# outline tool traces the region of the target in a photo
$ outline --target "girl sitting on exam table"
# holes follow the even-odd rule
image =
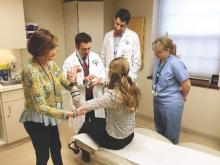
[[[135,120],[135,115],[138,108],[141,95],[140,89],[136,85],[128,75],[129,69],[129,64],[125,58],[119,57],[112,60],[109,67],[109,80],[108,89],[102,97],[97,98],[87,101],[82,100],[77,86],[74,86],[71,92],[73,102],[77,110],[78,115],[83,115],[89,111],[101,108],[105,108],[106,118],[96,118],[89,122],[85,122],[79,132],[80,133],[86,133],[96,142],[102,147],[110,149],[117,150],[122,148],[129,144],[132,140],[134,136]],[[75,154],[79,154],[79,148],[75,145],[71,145],[71,148]],[[88,152],[82,150],[82,156],[88,160],[90,160],[90,156]],[[75,79],[77,68],[72,70],[71,78],[70,76],[69,79]]]

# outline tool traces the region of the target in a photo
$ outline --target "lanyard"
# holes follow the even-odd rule
[[[41,67],[41,68],[44,72],[48,79],[52,84],[53,86],[53,91],[55,96],[56,93],[55,82],[51,72],[50,69],[50,67],[47,63],[47,65],[49,69],[49,71],[51,78],[50,80],[50,77],[49,77],[48,73],[47,73],[39,61],[36,59],[36,60]],[[52,80],[51,82],[51,80],[53,79]]]
[[[161,71],[162,71],[166,63],[167,63],[167,60],[169,58],[169,56],[167,58],[166,61],[162,64],[161,63],[158,65],[157,73],[156,73],[155,86],[158,83],[159,80],[159,78],[161,74]],[[162,65],[162,66],[161,66]]]
[[[78,59],[81,66],[83,67],[83,64],[80,57],[79,56],[77,52],[76,51],[76,55]],[[88,59],[88,64],[87,62],[88,70],[89,72],[89,56],[87,57]],[[86,62],[86,61],[85,60],[85,62]]]

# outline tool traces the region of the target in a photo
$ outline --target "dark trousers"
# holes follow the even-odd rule
[[[87,112],[85,115],[85,121],[88,122],[93,121],[91,120],[95,119],[95,112],[93,111],[89,111],[91,112]],[[92,89],[88,88],[86,88],[86,100],[90,100],[93,99],[93,93]]]
[[[35,150],[36,158],[36,165],[47,165],[47,163],[49,159],[49,153],[51,153],[52,160],[54,165],[63,165],[61,154],[61,145],[58,128],[57,126],[44,126],[44,124],[40,123],[29,122],[25,122],[24,125],[25,128],[31,139],[33,146]]]
[[[122,148],[129,144],[132,140],[134,136],[134,133],[133,133],[127,137],[123,139],[117,139],[110,136],[108,134],[106,131],[106,119],[104,118],[96,118],[90,122],[84,122],[84,123],[82,127],[79,131],[79,135],[81,133],[85,133],[89,135],[92,139],[102,147],[109,149],[117,150]]]

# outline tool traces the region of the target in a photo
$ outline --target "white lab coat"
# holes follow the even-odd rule
[[[75,52],[69,56],[65,61],[63,66],[63,70],[65,77],[67,73],[67,71],[71,69],[71,67],[78,66],[81,68],[81,72],[77,73],[76,79],[80,92],[81,95],[85,97],[85,88],[83,85],[84,74],[83,69],[78,58],[76,54],[76,52]],[[101,60],[100,56],[93,52],[90,52],[88,56],[89,58],[89,74],[91,74],[99,78],[101,78],[104,80],[106,80],[106,74],[105,69]],[[85,115],[81,116],[80,116],[73,120],[72,125],[77,134],[77,132],[78,132],[85,120]],[[100,97],[103,93],[103,86],[94,86],[93,91],[93,97],[95,98]],[[104,109],[98,109],[100,110],[95,110],[95,116],[98,117],[105,117],[105,114]]]
[[[137,75],[141,65],[140,48],[140,44],[138,36],[135,32],[127,28],[126,28],[119,43],[117,53],[115,57],[114,55],[114,51],[113,47],[114,43],[114,39],[113,34],[114,34],[114,30],[111,31],[105,34],[104,40],[101,53],[101,57],[104,65],[106,69],[107,75],[108,73],[108,69],[109,65],[112,60],[113,59],[117,57],[125,57],[128,61],[130,65],[129,77],[130,76],[134,81],[137,77]]]

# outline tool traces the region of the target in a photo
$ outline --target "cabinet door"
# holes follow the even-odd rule
[[[24,48],[26,47],[26,43],[25,24],[24,17],[23,0],[0,0],[0,39],[1,37],[0,44],[0,49],[5,49],[12,48],[16,49],[20,48]]]
[[[5,129],[4,120],[3,115],[4,117],[2,109],[2,104],[0,100],[0,146],[6,143],[6,135],[5,131],[6,133]]]
[[[104,3],[102,2],[93,1],[91,2],[85,2],[81,1],[83,2],[78,2],[78,14],[79,18],[78,22],[79,28],[79,32],[85,32],[92,36],[92,51],[96,52],[96,53],[100,54],[102,45],[103,44],[104,26]]]
[[[65,3],[64,4],[64,26],[65,32],[64,30],[65,40],[65,49],[66,55],[69,55],[73,53],[74,45],[74,38],[77,33],[78,33],[78,24],[77,7],[77,2],[73,1]]]
[[[19,140],[28,136],[28,135],[25,130],[22,123],[19,123],[19,119],[22,112],[24,108],[24,99],[22,99],[18,100],[9,102],[3,103],[3,107],[5,122],[6,130],[7,142],[10,143]]]
[[[89,2],[88,1],[84,2],[74,1],[70,1],[72,2],[68,2],[64,3],[64,18],[65,38],[66,54],[70,55],[73,51],[74,39],[73,39],[78,32],[85,32],[89,34],[92,38],[92,51],[96,52],[96,53],[100,54],[103,41],[104,31],[104,3],[95,1]]]

